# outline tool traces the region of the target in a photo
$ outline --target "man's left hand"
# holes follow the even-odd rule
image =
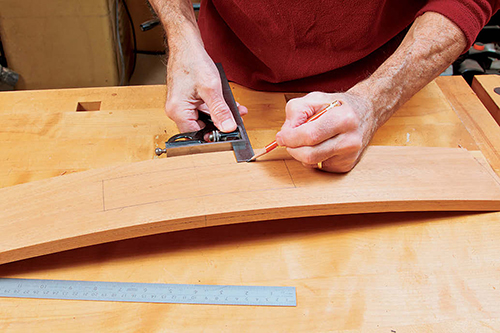
[[[286,106],[286,120],[281,130],[276,136],[277,141],[280,146],[285,146],[290,155],[308,167],[317,168],[320,161],[324,171],[343,173],[350,171],[358,162],[362,153],[370,141],[377,128],[377,122],[369,102],[365,99],[351,93],[329,93],[313,92],[303,97],[290,100]],[[308,119],[326,107],[335,100],[341,101],[342,105],[332,108],[316,120],[306,123]]]

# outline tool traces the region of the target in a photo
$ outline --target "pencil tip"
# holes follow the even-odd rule
[[[246,161],[249,162],[256,161],[256,159],[264,155],[267,152],[264,150],[260,150],[253,152],[255,153],[254,156],[253,156],[248,160]]]

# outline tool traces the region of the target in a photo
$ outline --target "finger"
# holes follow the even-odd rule
[[[220,87],[216,89],[208,89],[208,91],[200,92],[200,97],[204,100],[207,105],[209,109],[212,120],[217,128],[224,132],[230,132],[236,130],[237,126],[232,114],[229,108],[223,98],[222,91]]]
[[[313,165],[327,160],[336,156],[349,156],[352,154],[357,154],[361,151],[363,146],[361,138],[357,135],[353,134],[354,135],[341,135],[321,143],[315,146],[304,146],[296,148],[287,148],[288,153],[297,160],[303,163]]]
[[[243,116],[247,114],[248,112],[248,108],[236,102],[240,115]],[[210,113],[209,109],[206,103],[203,103],[197,108],[198,110],[207,114],[211,114]]]
[[[351,171],[356,165],[360,159],[360,152],[356,153],[353,153],[345,155],[337,155],[327,160],[322,162],[322,169],[320,170],[336,173],[345,173]]]
[[[198,110],[203,112],[207,114],[211,114],[210,113],[209,109],[206,103],[204,103],[197,107]]]
[[[318,166],[318,164],[312,164],[302,163],[303,166],[307,168],[314,169],[320,168]]]
[[[236,102],[238,109],[239,112],[241,116],[246,116],[244,115],[248,114],[248,110],[247,107],[244,106],[237,102]]]
[[[306,122],[308,118],[314,115],[315,111],[307,101],[303,98],[296,98],[289,101],[286,105],[285,109],[286,115],[286,119],[284,124],[282,128],[293,128],[298,126]]]
[[[328,94],[318,92],[314,92],[300,98],[291,99],[286,105],[286,120],[284,125],[291,127],[296,127],[304,123],[311,117],[329,104],[331,103],[331,99],[332,97]]]
[[[188,132],[197,131],[202,128],[198,121],[198,112],[191,105],[187,106],[175,104],[170,102],[166,102],[165,111],[168,116],[175,122],[180,132]]]
[[[199,126],[200,130],[206,127],[206,125],[203,121],[199,120],[196,121]]]
[[[242,105],[236,101],[237,106],[240,114],[242,116],[246,115],[248,112],[248,111],[247,107]],[[198,108],[199,111],[202,111],[208,114],[210,114],[209,108],[208,107],[206,103],[202,103]]]
[[[293,148],[304,146],[315,146],[343,132],[342,120],[334,114],[330,112],[328,112],[320,118],[312,122],[306,123],[294,128],[291,127],[285,128],[276,134],[276,139],[279,145],[282,146]]]
[[[316,120],[303,124],[297,127],[288,127],[284,128],[276,134],[277,141],[279,145],[289,147],[314,146],[337,135],[355,130],[359,127],[361,121],[356,113],[346,105],[329,110]]]

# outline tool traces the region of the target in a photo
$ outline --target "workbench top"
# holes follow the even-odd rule
[[[293,286],[297,288],[298,306],[293,308],[97,302],[21,299],[0,299],[0,332],[108,331],[154,332],[201,331],[239,332],[254,331],[289,332],[295,331],[314,332],[336,331],[389,332],[425,331],[430,332],[492,332],[500,326],[500,256],[500,213],[473,213],[442,212],[438,213],[404,213],[352,215],[257,222],[169,233],[78,249],[0,266],[0,277],[196,284]],[[153,151],[178,130],[164,114],[165,86],[120,87],[12,92],[0,93],[0,188],[48,177],[60,177],[72,172],[156,158]],[[500,129],[485,107],[461,77],[439,77],[403,106],[377,133],[371,144],[455,147],[481,151],[496,172],[500,172]],[[286,99],[297,94],[256,92],[231,83],[236,100],[250,109],[244,121],[254,148],[262,147],[273,140],[283,121]]]

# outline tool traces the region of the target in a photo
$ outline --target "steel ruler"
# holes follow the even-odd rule
[[[70,300],[133,302],[166,303],[229,305],[280,306],[296,306],[296,294],[295,287],[267,286],[206,285],[180,284],[140,283],[60,280],[5,278],[0,278],[0,297],[27,298]]]

